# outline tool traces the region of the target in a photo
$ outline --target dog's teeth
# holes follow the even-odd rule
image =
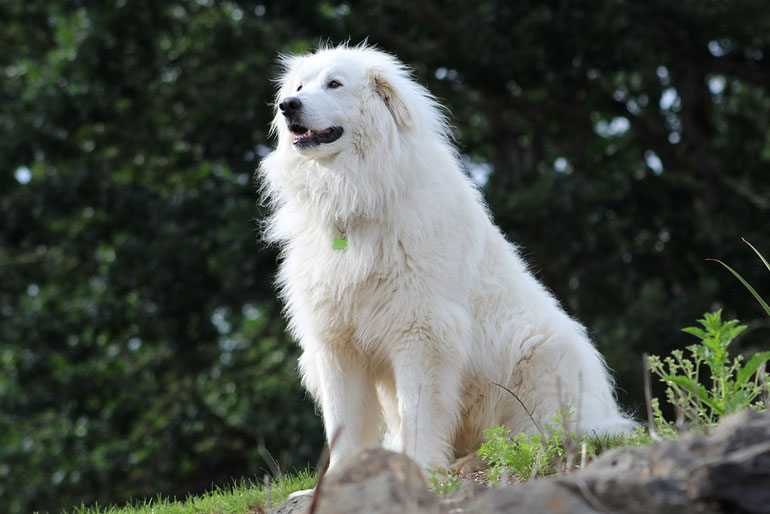
[[[306,137],[310,137],[312,134],[312,132],[309,128],[306,133],[303,135]]]

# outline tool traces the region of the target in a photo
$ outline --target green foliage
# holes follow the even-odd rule
[[[582,466],[606,450],[621,446],[637,446],[651,443],[652,439],[644,428],[639,428],[631,434],[588,434],[579,436],[566,430],[575,419],[571,412],[563,413],[559,410],[557,415],[543,430],[541,434],[518,434],[512,437],[511,431],[502,426],[493,427],[485,431],[485,441],[477,452],[490,466],[487,473],[492,483],[497,483],[504,475],[511,476],[512,472],[522,481],[567,470],[568,462],[572,468]]]
[[[475,171],[490,171],[483,191],[502,230],[523,247],[549,287],[587,325],[615,373],[626,404],[639,407],[643,393],[636,363],[643,351],[663,355],[684,344],[669,335],[712,299],[742,312],[753,300],[742,292],[720,287],[702,256],[729,245],[738,226],[759,248],[767,244],[770,146],[769,11],[764,0],[732,2],[533,1],[457,1],[448,10],[425,2],[382,0],[368,2],[144,0],[75,3],[62,0],[6,0],[0,3],[0,474],[0,512],[58,511],[69,506],[196,493],[264,469],[271,451],[283,467],[317,461],[323,430],[297,380],[296,351],[286,333],[272,285],[276,252],[257,243],[253,219],[263,217],[250,175],[272,142],[268,135],[277,53],[307,51],[319,41],[368,40],[401,57],[450,110],[462,156]],[[758,287],[767,275],[748,266],[753,256],[730,251],[722,257]],[[754,345],[749,332],[737,344]]]
[[[491,481],[497,482],[503,473],[515,472],[519,477],[526,479],[555,472],[557,463],[565,457],[564,441],[566,424],[561,421],[562,416],[560,411],[559,416],[553,419],[553,423],[546,426],[542,434],[529,434],[521,433],[511,437],[511,431],[502,426],[489,428],[485,432],[485,441],[477,452],[491,466],[488,474]]]
[[[659,399],[657,398],[651,398],[650,402],[651,411],[653,416],[654,430],[657,436],[663,439],[673,439],[679,436],[679,431],[674,423],[667,420],[664,415],[661,409]]]
[[[447,470],[432,470],[428,478],[428,482],[431,489],[441,497],[444,497],[459,487],[460,483],[460,479],[457,474]]]
[[[610,434],[588,434],[579,439],[581,443],[586,443],[586,456],[588,460],[593,458],[610,449],[625,446],[642,446],[653,443],[653,439],[646,428],[642,427],[637,427],[632,433]]]
[[[490,465],[489,476],[491,481],[496,482],[505,470],[512,470],[525,479],[545,472],[552,466],[552,461],[545,458],[548,453],[553,454],[554,449],[545,445],[539,436],[521,433],[511,438],[511,431],[502,426],[498,426],[485,430],[485,440],[478,452]]]
[[[253,14],[236,23],[233,3],[215,5],[195,2],[113,2],[74,6],[67,2],[8,1],[0,4],[0,104],[0,268],[0,512],[13,514],[67,508],[74,504],[113,503],[162,495],[182,497],[271,467],[268,450],[287,468],[316,461],[324,432],[296,377],[296,351],[284,328],[271,284],[276,254],[258,243],[253,219],[261,214],[251,176],[267,139],[274,48],[264,42],[292,37]]]
[[[735,338],[745,330],[747,326],[739,325],[737,320],[722,322],[720,309],[713,313],[706,313],[699,322],[703,328],[690,326],[682,331],[695,336],[700,340],[698,344],[688,346],[689,358],[685,357],[681,350],[673,350],[670,356],[663,359],[653,355],[648,358],[649,368],[667,385],[666,394],[667,401],[676,407],[685,420],[696,425],[709,426],[714,424],[724,415],[749,407],[760,408],[761,394],[770,391],[764,372],[764,365],[770,358],[770,351],[756,353],[744,364],[741,354],[731,360],[727,349]],[[653,406],[659,424],[666,425],[657,403]],[[706,387],[701,381],[703,372],[710,378],[710,387]]]

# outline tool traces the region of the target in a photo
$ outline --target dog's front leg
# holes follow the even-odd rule
[[[392,357],[392,361],[400,421],[399,437],[402,451],[414,459],[425,469],[447,467],[452,456],[452,438],[456,430],[460,407],[459,395],[461,379],[457,362],[447,355],[443,355],[436,344],[419,336],[410,336]]]
[[[329,469],[333,469],[341,461],[365,447],[378,445],[381,431],[381,411],[374,383],[360,359],[350,355],[341,356],[331,351],[325,351],[316,355],[314,361],[318,375],[317,399],[321,407],[327,440],[331,447]]]

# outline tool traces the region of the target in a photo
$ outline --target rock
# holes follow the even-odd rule
[[[647,447],[614,449],[605,453],[584,469],[577,472],[544,478],[518,485],[490,488],[467,482],[441,500],[427,490],[427,485],[418,466],[405,456],[380,449],[365,450],[326,477],[313,514],[386,513],[431,514],[558,514],[669,514],[770,514],[770,414],[747,410],[727,418],[708,435],[689,433],[674,441],[665,441]],[[296,503],[287,510],[275,510],[270,514],[309,514],[309,499],[302,503]]]
[[[361,513],[378,514],[435,514],[439,513],[438,498],[428,490],[428,486],[418,465],[413,461],[404,455],[379,448],[364,450],[342,464],[337,471],[329,473],[324,479],[316,493],[314,514],[357,514]],[[280,514],[305,514],[309,512],[312,503],[306,502],[293,510],[283,511]]]
[[[569,488],[551,480],[536,480],[520,485],[490,489],[487,493],[478,496],[461,510],[450,511],[454,514],[466,513],[481,514],[547,514],[551,513],[588,514],[595,514],[607,512],[599,507],[595,508],[588,502]]]
[[[742,413],[728,418],[716,428],[712,437],[705,442],[704,459],[691,469],[686,479],[688,489],[694,498],[713,501],[736,511],[753,513],[770,514],[770,424],[768,414],[763,415],[753,411],[746,411]]]
[[[641,504],[649,506],[648,512],[664,512],[665,506],[686,502],[682,512],[742,512],[754,514],[770,514],[770,413],[759,413],[749,409],[724,419],[708,436],[694,433],[689,433],[674,441],[666,441],[650,447],[615,449],[603,455],[582,472],[567,476],[567,480],[585,480],[599,497],[611,501],[622,488],[625,495],[642,494]],[[616,509],[611,512],[626,512]]]
[[[452,491],[440,500],[440,513],[445,514],[471,512],[467,510],[469,504],[473,503],[475,498],[489,491],[489,487],[481,485],[471,480],[463,480],[457,488]]]
[[[270,510],[268,514],[293,514],[306,511],[310,504],[313,496],[309,494],[305,495],[291,497],[274,509]]]

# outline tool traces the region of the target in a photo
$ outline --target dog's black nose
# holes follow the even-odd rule
[[[296,97],[288,97],[279,103],[279,109],[284,115],[289,116],[298,112],[302,108],[302,103],[300,99]]]

